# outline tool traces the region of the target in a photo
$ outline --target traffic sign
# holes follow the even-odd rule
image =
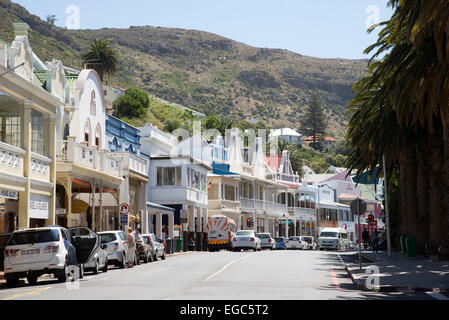
[[[120,217],[120,225],[124,225],[127,226],[129,221],[128,222],[129,216],[128,214],[121,214]]]
[[[367,203],[359,198],[358,198],[354,200],[353,200],[350,205],[351,213],[353,213],[355,215],[360,215],[366,212],[367,208]]]
[[[120,206],[120,214],[124,215],[129,213],[130,209],[130,208],[129,204],[125,203],[122,203]]]

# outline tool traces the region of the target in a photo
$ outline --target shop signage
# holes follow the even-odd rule
[[[0,189],[0,198],[6,198],[16,200],[18,199],[18,191],[9,190],[5,189]]]
[[[34,194],[30,195],[29,210],[30,208],[29,216],[30,218],[39,219],[48,219],[49,217],[49,208],[50,198],[45,196],[37,195],[32,195]]]

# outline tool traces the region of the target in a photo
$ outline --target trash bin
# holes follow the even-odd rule
[[[167,250],[165,250],[167,254],[172,254],[172,240],[169,236],[167,239],[166,237],[166,247],[165,249]]]
[[[409,257],[416,257],[415,240],[412,238],[408,238],[408,236],[405,240],[406,244],[406,249]]]
[[[179,237],[179,238],[176,239],[176,250],[177,252],[181,252],[183,249],[183,239]]]
[[[400,237],[401,253],[407,253],[405,238],[406,240],[406,235],[405,237],[404,235]]]

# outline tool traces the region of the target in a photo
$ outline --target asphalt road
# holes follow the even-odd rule
[[[358,290],[354,285],[344,269],[339,255],[344,253],[293,250],[295,251],[229,252],[197,252],[169,257],[164,261],[142,264],[130,269],[117,269],[110,266],[109,272],[92,275],[88,273],[79,283],[79,288],[68,286],[63,283],[57,283],[53,280],[41,280],[34,286],[23,284],[13,289],[0,289],[0,300],[228,300],[311,300],[386,299],[424,299],[433,300],[433,298],[423,293],[408,294],[367,292]]]

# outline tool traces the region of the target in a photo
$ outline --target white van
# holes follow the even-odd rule
[[[347,232],[344,228],[323,228],[320,233],[318,241],[318,246],[319,250],[325,249],[329,249],[338,250],[347,249],[349,244]]]

